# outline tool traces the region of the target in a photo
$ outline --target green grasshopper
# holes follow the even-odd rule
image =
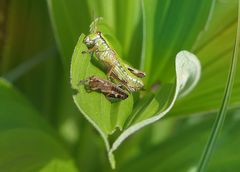
[[[117,80],[118,82],[130,92],[135,92],[143,89],[144,85],[142,80],[140,78],[144,77],[145,73],[136,69],[135,69],[124,63],[117,53],[110,44],[101,32],[97,31],[95,24],[98,22],[103,18],[97,18],[90,26],[90,34],[85,37],[83,41],[83,43],[87,46],[88,50],[87,52],[82,52],[85,53],[95,53],[97,58],[106,66],[108,70],[107,74],[108,78]]]
[[[102,79],[98,77],[94,76],[92,76],[84,80],[82,80],[78,83],[81,84],[85,85],[86,90],[91,91],[97,91],[102,93],[110,100],[123,100],[127,98],[128,96],[128,94],[122,89],[117,85],[113,83],[108,80]]]

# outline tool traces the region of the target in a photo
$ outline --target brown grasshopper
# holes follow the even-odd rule
[[[127,98],[128,96],[128,95],[119,85],[115,84],[108,80],[104,79],[94,76],[90,76],[89,78],[80,81],[79,84],[83,84],[85,87],[87,91],[95,91],[103,93],[109,100],[123,100]]]

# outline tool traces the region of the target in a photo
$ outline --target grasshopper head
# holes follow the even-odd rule
[[[100,38],[100,34],[102,33],[98,32],[97,33],[93,33],[88,35],[84,38],[83,42],[87,47],[89,49],[94,47],[96,43],[96,41]]]

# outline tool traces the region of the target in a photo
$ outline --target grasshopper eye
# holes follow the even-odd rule
[[[83,42],[88,48],[92,48],[94,45],[94,41],[92,40],[91,39],[88,35],[86,38],[85,36],[85,40],[84,38]]]
[[[100,37],[101,36],[101,32],[99,31],[97,31],[97,33]]]

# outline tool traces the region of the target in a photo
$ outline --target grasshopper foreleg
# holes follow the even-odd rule
[[[82,54],[90,54],[94,53],[97,49],[95,46],[91,48],[86,51],[82,51]]]

